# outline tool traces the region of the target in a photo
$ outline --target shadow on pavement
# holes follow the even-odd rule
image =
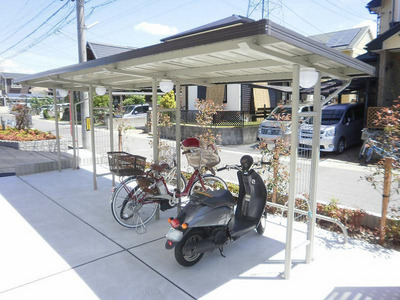
[[[3,220],[0,226],[13,225],[13,230],[3,236],[3,241],[8,246],[0,259],[0,264],[7,279],[0,283],[0,291],[14,299],[28,293],[34,298],[39,295],[43,298],[56,298],[61,295],[78,298],[85,293],[90,293],[102,299],[152,298],[156,299],[183,299],[203,296],[225,284],[242,279],[281,279],[280,273],[275,271],[268,276],[269,259],[284,249],[283,243],[255,233],[246,235],[226,248],[226,258],[221,257],[218,251],[207,253],[199,264],[191,268],[183,268],[174,260],[173,251],[164,250],[165,235],[169,228],[166,218],[177,214],[175,209],[163,213],[159,221],[154,220],[149,223],[145,234],[139,234],[116,223],[111,213],[109,199],[111,192],[111,181],[104,177],[98,178],[98,190],[94,191],[92,185],[92,173],[83,169],[77,171],[51,172],[20,177],[3,177],[0,182],[0,216]],[[279,265],[280,272],[283,265]]]
[[[400,299],[400,287],[388,287],[382,286],[384,287],[337,287],[323,300],[335,300],[358,299],[363,299],[368,300],[366,299],[381,300],[396,300]]]

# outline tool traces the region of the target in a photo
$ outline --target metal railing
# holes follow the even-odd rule
[[[220,111],[213,115],[212,122],[208,125],[218,127],[228,126],[237,127],[243,127],[247,125],[253,124],[257,119],[257,114],[252,114],[247,112],[239,111]],[[199,111],[196,110],[181,110],[181,124],[190,124],[197,125],[196,117]],[[173,112],[164,112],[161,114],[167,114],[169,117],[171,122],[175,123],[176,119],[176,112],[172,111]]]

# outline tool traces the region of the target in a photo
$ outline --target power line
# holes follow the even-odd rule
[[[315,26],[311,23],[305,19],[289,7],[286,4],[282,3],[284,7],[285,7],[294,14],[306,23],[315,29],[323,34],[327,35],[317,27]]]
[[[60,33],[69,38],[69,39],[73,39],[68,36],[60,31],[63,28],[69,24],[76,19],[76,16],[69,20],[68,19],[75,9],[75,5],[70,12],[54,25],[46,32],[37,38],[31,43],[25,47],[19,50],[15,53],[5,58],[9,59],[17,56],[25,52],[42,42],[46,39],[52,35],[56,33]],[[93,6],[92,9],[87,16],[88,19],[97,8],[105,6],[119,0],[107,0],[100,4]],[[40,26],[41,26],[47,23],[48,19]],[[87,3],[91,2],[93,0],[89,0]],[[1,56],[6,50],[4,52],[0,53]]]
[[[367,19],[370,20],[374,20],[372,19],[371,19],[359,16],[348,10],[343,8],[343,7],[340,6],[330,0],[324,0],[326,1],[332,5],[345,12],[358,18],[363,20]]]
[[[175,7],[172,8],[161,13],[151,16],[151,17],[139,20],[136,22],[142,22],[150,20],[162,15],[164,15],[172,11],[178,10],[179,9],[183,7],[191,4],[198,0],[191,0],[193,1],[189,1],[179,6]],[[120,30],[120,28],[117,29],[110,32],[107,32],[107,34],[111,34],[116,32]],[[160,1],[158,0],[157,0],[155,1]]]
[[[51,7],[51,5],[59,1],[57,0],[53,0],[53,2],[51,3],[43,9],[37,14],[32,18],[19,27],[9,35],[2,41],[3,43],[13,36],[27,25],[31,23],[32,21],[36,20],[38,16],[39,16],[45,11],[49,8]]]
[[[122,12],[103,20],[101,24],[97,25],[97,28],[107,25],[113,22],[119,18],[120,17],[128,14],[132,11],[134,11],[136,12],[155,3],[161,1],[159,0],[148,0],[145,5],[142,5],[143,3],[140,4],[128,9],[126,9]],[[164,11],[163,15],[165,13]]]
[[[3,36],[7,34],[12,30],[14,30],[17,26],[21,25],[19,23],[15,21],[15,17],[13,16],[18,16],[19,21],[20,20],[25,20],[29,17],[31,16],[32,12],[36,10],[36,6],[35,8],[29,7],[28,0],[14,15],[8,14],[3,10],[2,13],[2,22],[6,21],[6,20],[5,16],[8,15],[11,20],[7,23],[2,24],[3,26],[1,30],[5,32],[1,35]],[[43,6],[43,4],[38,2],[41,0],[35,1],[34,4],[39,4],[37,8],[39,8]],[[20,15],[21,13],[24,9],[25,9],[29,10],[24,14]],[[43,1],[47,2],[47,0]]]
[[[70,1],[71,0],[69,0],[63,5],[55,12],[42,23],[36,28],[31,32],[23,38],[9,47],[5,50],[1,52],[0,51],[0,55],[1,55],[10,50],[21,43],[36,32],[58,13],[60,11],[65,7],[67,6]]]
[[[327,10],[347,20],[350,18],[348,17],[347,17],[338,12],[337,11],[330,8],[314,0],[310,0],[310,1],[326,10]],[[336,7],[340,8],[339,6],[335,5]],[[369,18],[365,18],[363,19],[367,19]],[[331,1],[330,3],[332,4]]]

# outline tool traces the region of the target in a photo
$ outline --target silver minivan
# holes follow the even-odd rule
[[[320,141],[320,150],[326,152],[336,152],[340,154],[344,152],[347,147],[360,143],[362,130],[364,126],[364,106],[360,104],[337,104],[326,106],[322,110]],[[300,125],[299,139],[299,143],[309,148],[312,144],[312,137],[313,131],[312,118]]]

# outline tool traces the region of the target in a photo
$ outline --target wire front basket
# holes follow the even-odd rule
[[[110,172],[118,176],[128,176],[141,175],[145,174],[146,158],[141,156],[135,155],[130,154],[126,152],[108,152],[108,157]]]

